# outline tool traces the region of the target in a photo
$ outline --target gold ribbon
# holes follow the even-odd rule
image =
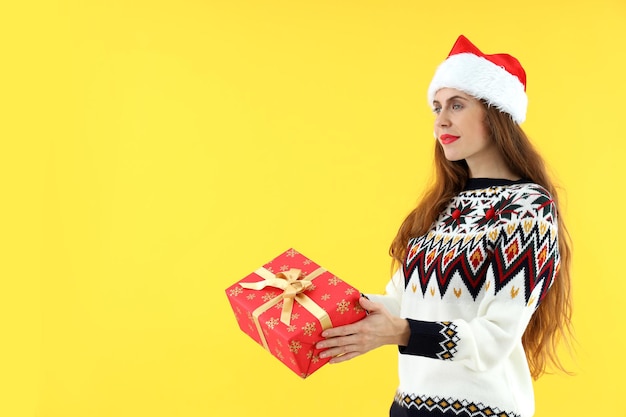
[[[269,350],[264,334],[260,325],[259,319],[260,315],[284,299],[281,315],[281,322],[289,326],[294,302],[298,302],[302,306],[319,320],[323,330],[333,326],[328,313],[307,296],[303,292],[312,285],[311,281],[326,272],[322,267],[303,277],[300,269],[293,269],[275,274],[264,268],[259,268],[254,273],[265,279],[255,283],[240,283],[240,287],[256,290],[261,290],[268,286],[282,289],[283,293],[273,298],[254,310],[252,314],[258,332],[264,347]]]

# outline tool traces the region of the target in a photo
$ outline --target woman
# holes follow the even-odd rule
[[[525,72],[516,58],[506,54],[486,55],[461,35],[446,60],[437,69],[428,91],[429,100],[435,114],[435,181],[420,203],[403,222],[391,246],[390,252],[398,268],[387,287],[385,295],[362,297],[360,303],[370,314],[358,323],[326,330],[318,346],[333,363],[343,362],[384,344],[396,344],[399,348],[399,387],[390,411],[390,416],[531,416],[535,412],[531,377],[539,378],[549,362],[562,369],[555,348],[560,336],[569,334],[571,311],[569,266],[570,252],[568,235],[559,213],[556,191],[547,174],[543,161],[519,126],[525,119],[527,105]]]

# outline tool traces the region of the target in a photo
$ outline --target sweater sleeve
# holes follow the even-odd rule
[[[386,286],[385,295],[375,294],[367,294],[366,296],[372,301],[383,304],[390,313],[396,316],[400,316],[400,310],[404,288],[404,275],[401,267],[394,274]]]
[[[487,268],[484,287],[485,291],[484,297],[480,300],[476,317],[470,320],[460,320],[452,318],[448,321],[421,321],[408,318],[411,333],[408,345],[399,347],[401,353],[461,362],[470,368],[482,371],[494,366],[509,355],[520,340],[534,312],[545,296],[557,273],[560,260],[557,228],[556,209],[552,200],[545,190],[534,190],[517,197],[508,208],[509,212],[501,215],[500,220],[488,233],[493,248]]]

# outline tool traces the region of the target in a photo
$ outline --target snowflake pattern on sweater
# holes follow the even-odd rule
[[[505,183],[490,180],[489,186],[464,191],[455,196],[427,233],[409,240],[405,262],[387,287],[387,295],[371,298],[383,303],[391,312],[407,319],[411,332],[408,345],[399,347],[400,383],[397,394],[405,400],[396,402],[405,409],[431,413],[429,402],[418,399],[437,398],[460,404],[480,404],[490,410],[498,410],[508,416],[529,416],[534,412],[532,384],[521,340],[532,315],[548,291],[558,271],[560,260],[556,208],[550,195],[543,187],[530,183]]]
[[[437,221],[435,227],[426,235],[410,240],[404,270],[404,276],[410,278],[414,272],[418,273],[420,288],[425,296],[430,279],[435,275],[439,293],[442,298],[446,296],[451,278],[456,272],[461,277],[469,293],[475,301],[479,292],[486,284],[487,265],[493,264],[496,269],[496,293],[503,289],[513,276],[523,270],[526,278],[523,295],[526,303],[530,301],[530,295],[537,285],[543,285],[540,300],[544,297],[556,272],[559,260],[556,230],[556,216],[553,201],[545,189],[536,185],[518,185],[510,188],[506,192],[500,187],[464,192],[454,199]],[[459,298],[461,289],[455,289],[454,295]]]

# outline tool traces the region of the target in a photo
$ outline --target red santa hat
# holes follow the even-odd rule
[[[479,99],[483,99],[489,104],[510,115],[517,124],[521,124],[525,120],[528,100],[526,93],[526,75],[524,69],[516,58],[507,54],[484,54],[464,36],[460,35],[455,43],[447,58],[437,69],[428,89],[428,96],[429,104],[432,105],[435,94],[441,88],[455,88]]]

